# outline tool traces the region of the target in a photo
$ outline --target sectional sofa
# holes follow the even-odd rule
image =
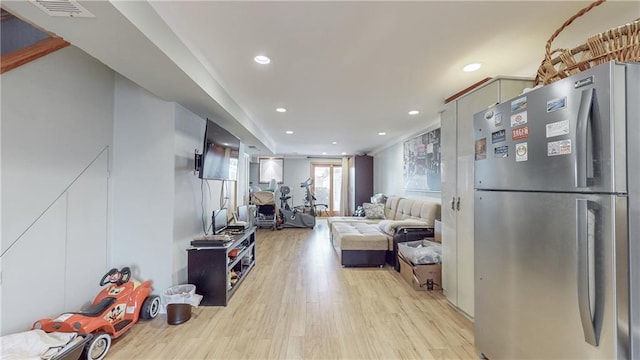
[[[384,208],[384,215],[359,217],[328,217],[330,240],[340,259],[343,266],[384,266],[386,262],[397,267],[397,242],[408,241],[433,236],[433,230],[436,219],[440,220],[441,208],[439,202],[392,196],[387,198]]]

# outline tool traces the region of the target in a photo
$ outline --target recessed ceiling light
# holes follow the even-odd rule
[[[342,152],[341,155],[346,155],[346,152]]]
[[[286,112],[287,111],[286,108],[278,107],[280,108],[276,108],[276,111],[282,113]]]
[[[266,65],[264,64],[269,64],[271,60],[267,56],[261,55],[259,55],[254,57],[254,61],[259,64]]]
[[[379,132],[378,135],[382,136],[386,135],[386,132]]]
[[[416,115],[420,113],[418,110],[412,110],[407,113],[410,115]]]
[[[477,70],[480,69],[481,65],[480,63],[472,63],[465,66],[464,66],[462,70],[465,72],[472,72]]]
[[[322,155],[327,155],[327,152],[322,152]]]
[[[333,141],[332,144],[335,145],[337,144],[337,141]]]
[[[289,131],[291,130],[284,132],[287,134],[293,134],[293,131]]]

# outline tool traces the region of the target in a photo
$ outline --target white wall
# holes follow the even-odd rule
[[[311,174],[311,160],[306,158],[302,159],[291,159],[285,158],[284,160],[283,183],[277,186],[284,185],[289,186],[291,190],[290,196],[293,196],[289,201],[289,206],[295,206],[304,204],[305,193],[305,189],[300,187],[300,184],[309,178]],[[259,164],[256,162],[251,162],[250,167],[250,174],[249,178],[253,185],[257,185],[263,189],[268,187],[268,184],[259,184]],[[276,199],[279,205],[280,203],[280,191],[276,195]]]
[[[396,143],[373,155],[374,157],[374,193],[382,193],[388,196],[405,196],[403,177],[403,143]]]
[[[311,163],[310,159],[285,159],[284,164],[283,184],[289,186],[291,190],[290,195],[292,198],[288,201],[291,206],[303,205],[305,197],[305,189],[299,186],[301,182],[303,182],[309,178],[311,173]],[[280,193],[278,193],[277,197],[279,200]]]
[[[161,295],[168,287],[187,282],[187,249],[194,237],[203,235],[210,225],[212,211],[224,206],[235,211],[235,182],[226,182],[211,180],[202,182],[194,172],[194,152],[197,148],[201,153],[206,121],[178,104],[162,100],[121,76],[116,76],[116,89],[114,138],[113,211],[112,262],[115,267],[134,266],[134,275],[141,280],[152,279],[155,293]],[[240,169],[241,176],[245,176],[244,171]]]
[[[190,241],[203,233],[201,217],[195,215],[201,212],[201,180],[193,173],[195,148],[202,152],[202,145],[205,128],[205,121],[178,104],[175,109],[175,162],[174,166],[175,178],[174,226],[172,252],[173,256],[173,264],[171,278],[172,284],[186,283],[187,279],[187,255],[185,249],[190,246]]]
[[[1,334],[28,330],[35,320],[79,309],[90,302],[99,290],[99,280],[110,267],[131,266],[137,279],[153,281],[154,293],[161,294],[169,286],[187,281],[186,249],[193,237],[203,234],[201,219],[204,213],[205,227],[209,227],[211,211],[220,207],[222,196],[228,197],[226,206],[235,210],[235,182],[228,182],[223,195],[221,181],[201,182],[193,173],[193,151],[202,146],[205,122],[181,106],[158,98],[105,66],[75,47],[71,46],[2,75],[1,154],[2,204],[0,310]],[[239,179],[248,178],[247,169],[240,167]],[[244,189],[237,189],[238,198],[242,198]]]
[[[211,223],[212,211],[220,208],[221,202],[231,211],[236,209],[234,194],[235,182],[226,182],[223,194],[222,181],[212,180],[201,181],[194,173],[194,152],[197,148],[201,154],[205,130],[205,120],[179,105],[175,106],[175,139],[174,170],[175,182],[173,216],[174,227],[173,232],[171,285],[187,283],[187,266],[188,266],[186,249],[190,246],[190,242],[197,236],[202,236]],[[239,166],[239,178],[247,177],[246,170]],[[225,204],[224,197],[229,197]],[[241,147],[240,152],[244,152]]]
[[[259,181],[259,165],[257,161],[258,160],[251,160],[249,166],[249,181],[251,185],[260,186]]]
[[[374,193],[382,193],[388,196],[400,196],[409,198],[441,201],[441,192],[430,192],[408,191],[404,190],[403,169],[403,143],[411,137],[403,140],[373,154],[374,158]],[[420,132],[421,133],[427,132],[440,127],[439,121],[437,125],[431,126]]]
[[[108,204],[107,181],[110,149],[112,143],[114,75],[112,71],[75,47],[71,46],[2,74],[1,114],[2,238],[2,272],[0,324],[2,334],[28,330],[35,320],[78,308],[93,299],[99,288],[98,283],[107,265],[108,257],[107,244]]]
[[[3,239],[2,252],[41,214],[97,155],[111,143],[111,125],[113,98],[113,72],[74,47],[69,47],[2,75],[2,126],[3,208],[2,229]],[[65,67],[65,62],[74,63],[74,68]]]
[[[120,75],[116,75],[115,85],[113,170],[111,177],[112,203],[111,264],[115,267],[131,266],[134,277],[140,280],[153,280],[154,293],[160,294],[171,285],[174,211],[174,134],[175,104],[161,100]]]
[[[246,153],[247,149],[246,145],[241,142],[239,152],[240,154],[238,162],[238,181],[230,185],[235,186],[236,190],[236,207],[240,205],[248,204],[249,200],[249,190],[250,172],[249,167],[251,156]]]

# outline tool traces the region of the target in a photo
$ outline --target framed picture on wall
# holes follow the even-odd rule
[[[271,179],[275,179],[277,183],[283,183],[284,165],[284,158],[259,158],[259,183],[269,183]]]
[[[404,185],[405,189],[411,191],[422,191],[437,192],[441,191],[440,164],[441,155],[440,152],[440,128],[422,134],[408,140],[404,144],[403,161]]]

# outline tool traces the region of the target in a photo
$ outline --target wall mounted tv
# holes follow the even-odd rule
[[[209,119],[207,119],[202,154],[196,154],[195,165],[199,178],[210,180],[220,180],[237,181],[240,140],[229,132]]]

